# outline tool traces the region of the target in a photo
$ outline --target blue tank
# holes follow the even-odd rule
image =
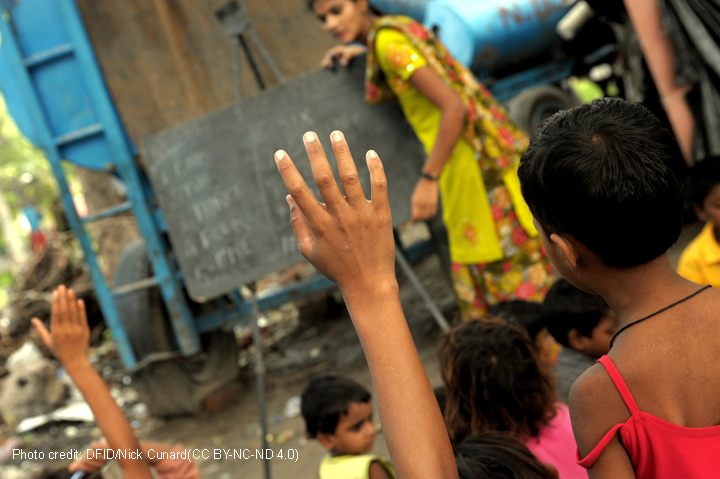
[[[440,38],[454,56],[482,78],[500,68],[526,61],[537,55],[551,51],[560,41],[555,31],[556,24],[569,10],[562,0],[371,0],[372,4],[385,13],[408,15],[423,23],[427,28],[436,29]]]

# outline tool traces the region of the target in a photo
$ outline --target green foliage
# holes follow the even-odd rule
[[[0,289],[5,288],[11,288],[14,283],[14,278],[13,274],[9,271],[4,271],[6,272],[0,272]]]
[[[34,146],[22,135],[9,115],[4,100],[0,97],[0,188],[4,193],[11,208],[16,215],[26,206],[36,206],[44,215],[52,211],[52,204],[58,200],[56,183],[51,171],[50,165],[42,151]]]

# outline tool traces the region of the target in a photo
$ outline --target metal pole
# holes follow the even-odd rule
[[[250,25],[247,29],[247,32],[251,39],[255,44],[257,48],[263,57],[268,66],[281,84],[286,83],[286,79],[281,71],[279,67],[254,30]]]
[[[260,314],[259,309],[256,292],[256,285],[254,282],[247,285],[251,293],[254,320],[253,327],[253,340],[255,347],[255,369],[257,385],[259,410],[261,422],[262,439],[264,471],[264,475],[265,479],[271,479],[270,460],[266,454],[268,447],[267,436],[268,438],[265,387],[265,367],[262,346],[262,338],[259,323]]]
[[[396,247],[395,252],[395,257],[397,262],[410,281],[412,285],[420,295],[428,309],[442,331],[446,332],[450,331],[451,327],[441,312],[435,304],[424,287],[407,260],[403,255],[399,247]]]
[[[242,98],[242,76],[240,54],[240,43],[239,38],[236,36],[232,38],[232,68],[234,79],[234,85],[235,89],[236,101],[239,103]]]
[[[265,89],[266,86],[259,68],[256,63],[248,45],[242,33],[236,37],[245,53],[246,58],[253,72],[257,82],[260,89]]]

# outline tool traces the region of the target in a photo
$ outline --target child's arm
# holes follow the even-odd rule
[[[595,365],[578,378],[570,390],[569,405],[573,429],[579,452],[582,457],[586,457],[614,425],[625,422],[629,416],[629,412],[623,402],[604,368],[600,365]],[[634,471],[628,455],[620,441],[618,432],[612,440],[605,448],[596,461],[588,470],[589,479],[635,479]]]
[[[110,448],[131,451],[139,451],[138,442],[124,414],[110,394],[108,388],[92,366],[87,355],[90,334],[86,316],[85,306],[83,300],[77,300],[73,291],[61,286],[53,293],[53,301],[51,313],[51,328],[49,332],[37,317],[32,321],[42,340],[64,367],[85,398],[94,414],[98,425],[107,440]],[[140,458],[134,460],[128,457],[119,461],[125,478],[152,478],[148,465]]]
[[[425,66],[420,68],[410,77],[410,81],[417,89],[421,93],[440,109],[441,117],[437,136],[433,147],[423,167],[424,172],[436,176],[440,176],[458,141],[464,128],[467,110],[460,96],[449,87],[431,67]],[[416,187],[412,197],[413,212],[412,216],[414,221],[429,219],[435,215],[439,199],[439,191],[437,181],[421,178]]]
[[[278,168],[290,193],[287,198],[291,211],[291,221],[301,254],[324,275],[340,287],[364,349],[377,394],[380,414],[392,461],[398,476],[405,478],[457,478],[457,469],[446,429],[431,387],[413,342],[400,304],[398,284],[395,275],[395,262],[391,215],[387,194],[388,187],[381,161],[373,151],[368,152],[366,160],[371,174],[371,202],[365,198],[351,154],[341,132],[333,132],[331,138],[345,195],[340,191],[317,136],[310,132],[304,138],[314,177],[325,203],[320,203],[305,183],[292,161],[283,150],[278,151],[275,156]]]
[[[368,479],[392,479],[390,475],[382,464],[378,461],[375,461],[370,464],[368,472]]]

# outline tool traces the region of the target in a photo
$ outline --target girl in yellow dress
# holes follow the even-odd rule
[[[515,299],[540,301],[555,278],[554,270],[544,251],[530,212],[521,195],[517,171],[519,160],[528,143],[527,136],[510,120],[502,107],[468,70],[451,56],[434,34],[408,17],[378,15],[366,0],[309,0],[310,6],[323,23],[324,28],[344,44],[329,51],[322,63],[327,66],[337,59],[345,63],[359,48],[348,44],[357,42],[367,45],[366,98],[369,103],[396,98],[428,155],[412,198],[412,219],[417,222],[435,216],[441,194],[444,220],[448,231],[454,285],[463,319],[482,318],[490,305],[500,301]]]

